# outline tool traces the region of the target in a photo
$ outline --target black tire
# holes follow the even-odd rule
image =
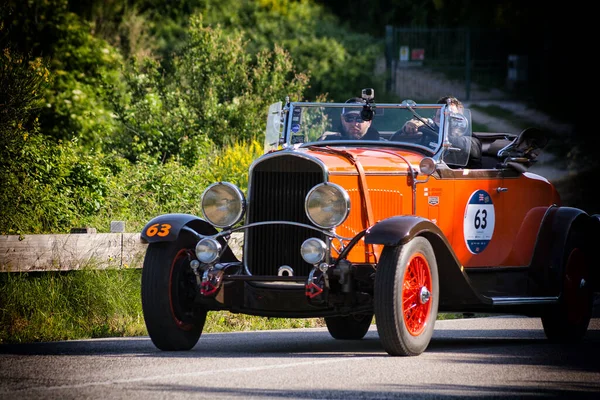
[[[375,281],[375,293],[374,302],[376,325],[383,348],[389,354],[393,356],[415,356],[421,354],[428,346],[433,334],[434,326],[437,317],[439,298],[439,284],[437,264],[434,251],[428,240],[422,237],[416,237],[405,245],[396,247],[385,246],[378,266]],[[430,295],[428,299],[423,288],[427,288]]]
[[[545,334],[550,341],[558,343],[577,343],[585,336],[593,311],[593,305],[594,295],[591,280],[590,263],[586,256],[584,241],[584,235],[577,232],[571,231],[565,249],[565,256],[563,267],[562,289],[559,299],[559,304],[555,307],[550,308],[541,318]]]
[[[368,331],[373,319],[373,314],[354,314],[349,316],[337,317],[324,317],[329,332],[334,339],[341,340],[359,340],[363,338]]]
[[[141,296],[143,312],[146,326],[151,340],[158,349],[165,351],[176,351],[189,350],[194,347],[200,336],[204,326],[207,312],[194,305],[194,299],[198,291],[195,281],[195,277],[189,265],[193,249],[196,243],[192,238],[180,238],[174,242],[150,243],[148,247],[143,264]]]

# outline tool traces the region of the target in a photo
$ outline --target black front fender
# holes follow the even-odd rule
[[[424,218],[413,216],[396,216],[381,221],[368,229],[365,235],[365,244],[375,244],[392,246],[396,246],[404,244],[409,241],[414,237],[424,232],[430,232],[435,234],[444,240],[449,247],[448,243],[443,233],[438,226],[434,224],[429,220]]]
[[[387,246],[401,246],[418,236],[422,236],[429,240],[434,250],[437,262],[440,286],[440,300],[439,304],[440,310],[451,310],[491,304],[491,300],[479,294],[470,281],[447,239],[439,227],[429,220],[424,218],[413,216],[397,216],[380,221],[367,230],[364,240],[366,244],[377,244]]]
[[[206,221],[196,216],[189,214],[163,214],[154,218],[146,224],[142,230],[141,235],[141,240],[148,243],[165,242],[169,242],[177,240],[181,231],[186,225],[197,233],[204,235],[212,235],[217,233],[216,229]]]

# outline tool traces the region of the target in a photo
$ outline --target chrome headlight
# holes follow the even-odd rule
[[[312,188],[307,195],[305,201],[305,210],[308,217],[312,223],[319,227],[328,229],[338,226],[343,223],[349,214],[350,206],[350,199],[348,193],[340,186],[336,184],[325,182]]]
[[[221,251],[222,247],[220,243],[216,240],[211,238],[205,238],[200,240],[197,244],[195,248],[196,256],[202,263],[208,264],[212,263],[217,260]]]
[[[218,182],[208,187],[202,195],[201,202],[202,210],[205,217],[211,224],[222,228],[231,226],[240,221],[243,216],[245,209],[245,198],[241,190],[231,183],[225,182]]]
[[[309,238],[302,243],[301,248],[301,255],[304,260],[305,261],[310,264],[316,264],[322,261],[325,257],[326,251],[326,247],[325,243],[321,240],[317,238]]]

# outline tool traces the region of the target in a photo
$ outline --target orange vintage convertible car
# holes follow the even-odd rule
[[[546,336],[553,341],[577,341],[585,335],[593,308],[593,296],[599,289],[597,238],[600,226],[600,216],[561,205],[559,194],[546,178],[527,171],[546,142],[542,132],[530,128],[517,135],[472,133],[469,109],[457,113],[446,104],[416,104],[410,100],[397,104],[376,104],[372,89],[364,89],[361,104],[294,102],[276,103],[269,108],[264,154],[250,166],[247,194],[229,182],[217,182],[206,188],[201,198],[203,217],[186,214],[161,214],[147,223],[140,236],[148,245],[142,273],[142,303],[146,327],[155,346],[166,351],[191,349],[199,340],[208,311],[217,310],[271,317],[323,317],[333,339],[356,340],[363,338],[374,319],[382,346],[389,355],[417,356],[429,346],[438,312],[505,313],[541,317]],[[355,140],[328,134],[337,131],[343,113],[354,112],[353,122],[369,121],[379,138]],[[483,143],[484,168],[466,169],[470,151],[455,146],[452,138],[477,135]],[[430,131],[409,135],[394,134],[408,121],[417,119]],[[228,245],[233,232],[244,232],[243,258],[238,259]]]

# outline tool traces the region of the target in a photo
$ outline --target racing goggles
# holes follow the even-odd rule
[[[360,123],[364,122],[364,121],[359,114],[355,113],[351,113],[353,114],[345,114],[341,117],[343,118],[345,122],[350,123]]]

